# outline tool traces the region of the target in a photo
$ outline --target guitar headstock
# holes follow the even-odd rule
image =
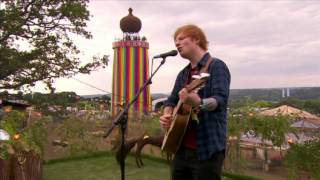
[[[186,86],[187,91],[190,92],[198,88],[198,89],[204,87],[205,82],[209,79],[210,75],[211,74],[206,73],[202,73],[199,75],[194,75],[192,76],[193,80],[192,79],[191,83]]]

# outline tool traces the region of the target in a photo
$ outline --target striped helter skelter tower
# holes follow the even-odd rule
[[[135,17],[132,13],[132,9],[130,7],[129,11],[129,15],[121,19],[120,23],[120,27],[123,33],[122,39],[116,40],[113,44],[114,54],[113,71],[112,94],[112,114],[114,115],[124,106],[132,100],[149,77],[149,62],[148,53],[149,43],[147,42],[145,37],[141,38],[138,33],[141,28],[141,22],[139,18]],[[148,86],[140,95],[135,103],[130,107],[130,112],[146,113],[151,110],[151,104],[150,87]]]

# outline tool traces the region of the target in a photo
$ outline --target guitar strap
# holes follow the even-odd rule
[[[214,62],[214,59],[211,57],[210,56],[208,60],[205,65],[206,66],[204,66],[200,69],[200,73],[208,73],[208,69],[210,64]]]
[[[210,56],[205,65],[200,69],[199,74],[204,73],[208,73],[208,69],[210,64],[214,62],[214,59]],[[184,85],[185,83],[184,87],[188,85],[187,83],[188,79],[188,77],[187,77],[185,82]],[[188,75],[190,73],[190,69],[189,71]]]

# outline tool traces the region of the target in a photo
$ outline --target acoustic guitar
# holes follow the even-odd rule
[[[170,126],[170,127],[165,134],[161,148],[164,151],[174,154],[177,152],[181,144],[184,135],[188,125],[192,110],[192,107],[188,105],[183,103],[180,99],[178,103],[176,106],[173,111],[172,118],[172,122]],[[189,93],[190,92],[193,91],[198,90],[203,87],[204,87],[204,84],[209,77],[210,75],[207,73],[201,73],[200,75],[196,75],[192,76],[193,79],[190,84],[189,84],[185,87]]]

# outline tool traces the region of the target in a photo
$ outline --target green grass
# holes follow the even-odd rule
[[[44,167],[44,174],[45,180],[119,180],[121,174],[119,165],[116,162],[115,158],[113,154],[109,152],[98,152],[92,154],[79,156],[75,157],[71,157],[46,161]],[[164,159],[159,158],[147,155],[143,155],[142,158],[145,164],[144,168],[137,168],[134,157],[131,155],[129,155],[126,160],[126,169],[125,175],[127,180],[170,180],[170,171],[169,166]],[[259,178],[247,176],[240,174],[233,173],[223,172],[224,180],[228,179],[247,180],[259,180]]]
[[[106,155],[100,154],[95,156],[84,158],[78,158],[80,159],[73,158],[65,160],[61,160],[51,161],[47,162],[44,167],[44,172],[45,180],[120,180],[120,168],[116,162],[115,158],[109,153],[104,154]],[[168,164],[153,160],[153,158],[144,158],[143,160],[145,164],[144,168],[139,168],[136,166],[134,157],[130,156],[126,159],[126,170],[125,174],[127,180],[163,180],[170,179],[169,172],[169,166]]]

